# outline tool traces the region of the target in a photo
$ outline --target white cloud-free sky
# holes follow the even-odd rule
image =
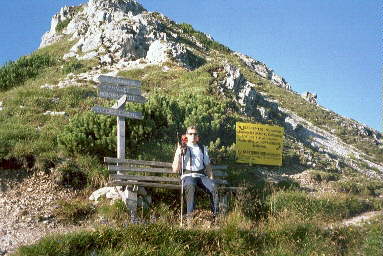
[[[141,4],[150,11],[158,11],[179,23],[185,22],[193,25],[195,29],[212,35],[214,39],[234,50],[243,53],[263,62],[288,81],[294,90],[299,93],[307,91],[317,93],[319,104],[344,116],[352,118],[382,132],[382,116],[381,57],[380,53],[381,41],[380,3],[376,0],[363,1],[357,0],[313,0],[309,1],[289,0],[238,0],[234,1],[222,0],[195,1],[177,0],[139,0]],[[79,5],[87,0],[18,0],[16,1],[3,1],[0,6],[0,65],[28,54],[38,48],[43,33],[49,30],[51,17],[64,5]]]

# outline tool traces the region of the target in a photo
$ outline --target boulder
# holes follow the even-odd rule
[[[109,199],[119,199],[120,197],[120,195],[118,191],[116,190],[121,190],[121,186],[116,186],[118,187],[104,187],[97,190],[93,192],[89,198],[89,200],[96,201],[101,197],[104,196]]]

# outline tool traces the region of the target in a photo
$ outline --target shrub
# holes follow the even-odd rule
[[[85,66],[81,62],[76,59],[65,63],[63,66],[63,72],[64,74],[80,72]]]
[[[58,208],[55,209],[53,213],[59,221],[70,224],[71,223],[75,224],[79,222],[87,219],[92,216],[95,212],[95,208],[90,202],[76,199],[77,200],[65,201],[59,201],[58,204]]]
[[[71,187],[75,189],[81,189],[85,187],[87,183],[87,176],[75,163],[71,162],[65,162],[57,167],[53,175],[53,177],[56,183],[63,186],[67,186]]]
[[[213,163],[219,163],[223,161],[224,160],[229,160],[234,161],[236,158],[235,146],[234,142],[231,146],[221,146],[221,140],[222,139],[218,138],[213,142],[212,140],[210,143],[208,149],[209,147],[209,156]]]
[[[71,20],[72,19],[66,19],[66,20],[58,22],[58,24],[57,24],[55,29],[57,33],[58,32],[61,32],[67,27]]]
[[[0,90],[4,91],[21,84],[28,79],[36,77],[40,73],[43,68],[48,67],[56,62],[52,57],[48,55],[33,54],[30,56],[22,57],[18,60],[14,62],[7,62],[4,66],[0,67]]]
[[[101,156],[110,155],[116,148],[116,126],[115,118],[102,115],[97,115],[91,112],[86,112],[88,113],[76,115],[64,129],[62,133],[58,137],[58,144],[66,150],[70,154],[80,153],[83,154],[95,154]]]
[[[188,125],[193,125],[197,126],[204,141],[216,140],[218,136],[223,138],[222,145],[232,145],[234,138],[234,131],[235,119],[226,115],[227,109],[227,103],[223,102],[217,102],[213,97],[199,96],[186,93],[177,99],[167,96],[156,94],[151,95],[147,103],[142,105],[132,104],[127,104],[127,109],[143,113],[144,120],[126,119],[126,149],[128,154],[135,154],[139,146],[145,143],[152,143],[166,141],[176,143],[176,131],[183,133]],[[64,129],[64,132],[58,136],[58,143],[70,154],[78,153],[94,155],[101,157],[114,154],[116,147],[116,122],[114,117],[99,115],[93,113],[77,114]]]
[[[211,39],[205,34],[201,32],[195,30],[192,26],[192,25],[184,23],[182,23],[177,26],[182,30],[183,33],[194,37],[207,49],[213,49],[227,53],[230,53],[231,51],[229,48]]]
[[[324,182],[335,181],[339,180],[340,175],[335,173],[330,173],[323,171],[316,170],[310,172],[310,178],[315,181],[318,182]]]

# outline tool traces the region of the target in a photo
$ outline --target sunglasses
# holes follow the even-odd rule
[[[198,136],[198,133],[188,133],[188,135],[193,135]]]

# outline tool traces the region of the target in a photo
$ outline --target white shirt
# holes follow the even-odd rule
[[[202,146],[204,147],[204,157],[201,150],[197,144],[188,143],[187,145],[188,147],[186,153],[184,157],[184,161],[183,166],[184,170],[198,171],[204,169],[204,165],[205,163],[205,167],[210,164],[210,160],[208,154],[208,150],[206,146]],[[203,176],[202,174],[196,173],[192,173],[188,174],[184,174],[181,178],[188,176],[197,177]],[[190,162],[190,155],[192,160],[190,164]]]

